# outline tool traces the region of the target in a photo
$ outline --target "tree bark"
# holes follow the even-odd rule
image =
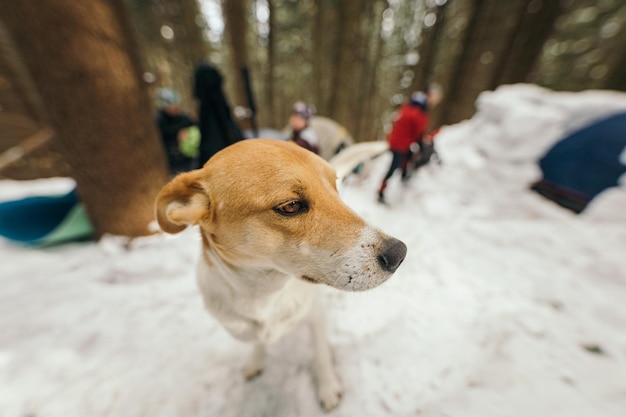
[[[47,125],[47,111],[34,85],[32,78],[16,48],[16,45],[2,22],[0,22],[0,56],[4,59],[0,59],[0,111],[7,113],[15,113],[30,118],[35,125]],[[2,141],[0,141],[0,149],[4,149]]]
[[[193,68],[208,57],[210,49],[208,44],[204,39],[202,29],[198,24],[198,19],[200,15],[198,0],[178,0],[180,3],[180,24],[183,30],[183,36],[178,37],[181,45],[185,50],[191,70],[187,75],[189,79]]]
[[[375,0],[369,5],[367,12],[366,25],[364,44],[364,50],[361,67],[359,86],[352,96],[354,108],[355,121],[354,126],[350,132],[356,142],[376,140],[375,130],[376,126],[376,121],[381,117],[376,108],[377,85],[376,81],[379,62],[382,56],[382,40],[380,32],[380,23],[386,2]]]
[[[449,3],[445,3],[444,5],[436,7],[429,11],[435,14],[436,20],[435,24],[431,27],[423,28],[421,44],[418,50],[419,60],[414,70],[415,74],[409,91],[423,90],[429,81],[436,81],[431,79],[436,59],[437,51],[437,47],[445,25],[445,21],[446,9]]]
[[[622,52],[626,49],[626,28],[622,27],[621,31],[618,37],[619,41],[615,43],[614,53],[610,54],[608,61],[609,70],[607,75],[604,80],[604,88],[620,91],[626,91],[626,71],[623,69],[626,68],[626,54]]]
[[[509,84],[527,81],[527,77],[534,67],[546,41],[554,29],[555,22],[562,12],[561,1],[551,1],[523,0],[522,9],[517,12],[518,21],[508,37],[507,45],[502,54],[498,57],[499,61],[498,67],[494,72],[494,76],[490,86],[493,89],[502,84]]]
[[[358,122],[354,114],[354,108],[357,100],[353,99],[357,90],[361,88],[359,81],[361,80],[362,66],[365,55],[365,46],[360,22],[365,18],[368,5],[364,0],[341,2],[339,13],[339,33],[334,60],[334,82],[331,87],[329,116],[344,126],[351,132],[356,131]]]
[[[243,66],[247,65],[248,57],[248,49],[246,39],[248,30],[246,0],[229,0],[222,3],[224,18],[225,16],[225,32],[229,40],[231,61],[234,72],[232,78],[236,81],[234,104],[246,105],[246,97],[240,72]]]
[[[267,65],[264,77],[265,85],[263,98],[264,108],[260,110],[261,115],[263,115],[264,119],[270,127],[280,126],[282,121],[277,120],[276,116],[277,114],[276,103],[274,98],[276,93],[274,86],[275,85],[274,80],[275,55],[276,51],[275,44],[275,9],[273,0],[267,0],[269,16],[268,19],[269,30],[267,42]]]
[[[334,80],[337,75],[336,68],[338,57],[332,54],[340,49],[337,42],[339,34],[338,30],[340,26],[339,17],[339,9],[340,5],[337,0],[319,0],[317,3],[314,25],[313,57],[313,79],[315,90],[315,100],[318,112],[322,115],[330,115],[332,111],[331,98]]]
[[[153,219],[154,198],[167,179],[165,157],[156,130],[147,91],[140,78],[141,68],[122,0],[93,0],[89,2],[79,2],[71,0],[24,0],[17,2],[2,0],[0,4],[0,18],[6,24],[16,43],[49,112],[51,125],[57,133],[55,145],[71,166],[79,194],[87,209],[97,235],[106,233],[132,236],[149,235],[148,225]]]
[[[498,60],[506,44],[506,37],[510,35],[510,4],[494,0],[474,0],[473,7],[468,23],[463,44],[459,58],[453,65],[454,73],[442,104],[444,112],[442,123],[447,124],[456,123],[472,116],[474,112],[474,104],[480,92],[489,89]]]

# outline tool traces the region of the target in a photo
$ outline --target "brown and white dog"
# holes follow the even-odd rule
[[[294,144],[273,139],[248,139],[230,146],[213,156],[201,169],[178,175],[162,189],[156,201],[156,213],[159,224],[166,233],[177,233],[189,226],[198,225],[202,239],[202,252],[197,269],[197,280],[206,307],[235,338],[255,343],[253,354],[244,367],[245,377],[252,378],[264,370],[265,344],[275,341],[304,321],[310,322],[316,352],[315,365],[318,397],[324,409],[329,410],[338,405],[343,390],[334,369],[332,357],[325,334],[322,311],[315,300],[316,284],[325,284],[338,289],[352,291],[368,290],[386,281],[403,261],[407,250],[405,244],[370,226],[341,201],[336,186],[336,173],[332,166],[313,153]]]

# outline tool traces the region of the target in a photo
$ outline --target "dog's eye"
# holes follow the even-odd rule
[[[298,214],[306,210],[306,206],[302,201],[296,200],[291,200],[286,202],[282,203],[274,208],[275,211],[283,215],[290,216]]]

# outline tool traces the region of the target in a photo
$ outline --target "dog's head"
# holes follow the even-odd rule
[[[292,143],[269,139],[251,139],[239,142],[226,148],[215,155],[201,169],[179,175],[163,188],[156,200],[157,219],[162,229],[169,233],[177,233],[191,225],[199,225],[205,251],[216,255],[220,261],[237,270],[277,270],[309,281],[326,284],[336,288],[355,291],[375,287],[389,278],[406,256],[406,245],[368,225],[341,201],[336,188],[336,174],[333,168],[320,157]]]

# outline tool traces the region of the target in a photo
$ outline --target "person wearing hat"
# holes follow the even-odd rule
[[[429,118],[428,113],[429,108],[436,106],[441,100],[442,96],[442,91],[438,84],[432,83],[423,91],[417,91],[413,93],[407,103],[402,106],[390,132],[387,138],[388,144],[393,156],[390,166],[378,190],[378,201],[382,203],[386,203],[384,192],[387,186],[387,182],[399,167],[402,172],[402,178],[407,179],[410,174],[408,167],[412,157],[413,151],[412,151],[421,140],[428,127]]]
[[[290,140],[303,147],[319,155],[319,145],[317,136],[314,130],[309,126],[309,122],[315,111],[314,107],[301,101],[299,101],[294,104],[289,121],[290,128],[292,129]]]
[[[180,109],[180,95],[174,90],[167,88],[160,88],[157,93],[158,103],[159,109],[157,113],[157,123],[163,144],[167,155],[169,169],[171,175],[190,170],[193,168],[193,158],[183,154],[180,149],[180,143],[185,140],[188,128],[195,125],[195,122],[184,112]]]

